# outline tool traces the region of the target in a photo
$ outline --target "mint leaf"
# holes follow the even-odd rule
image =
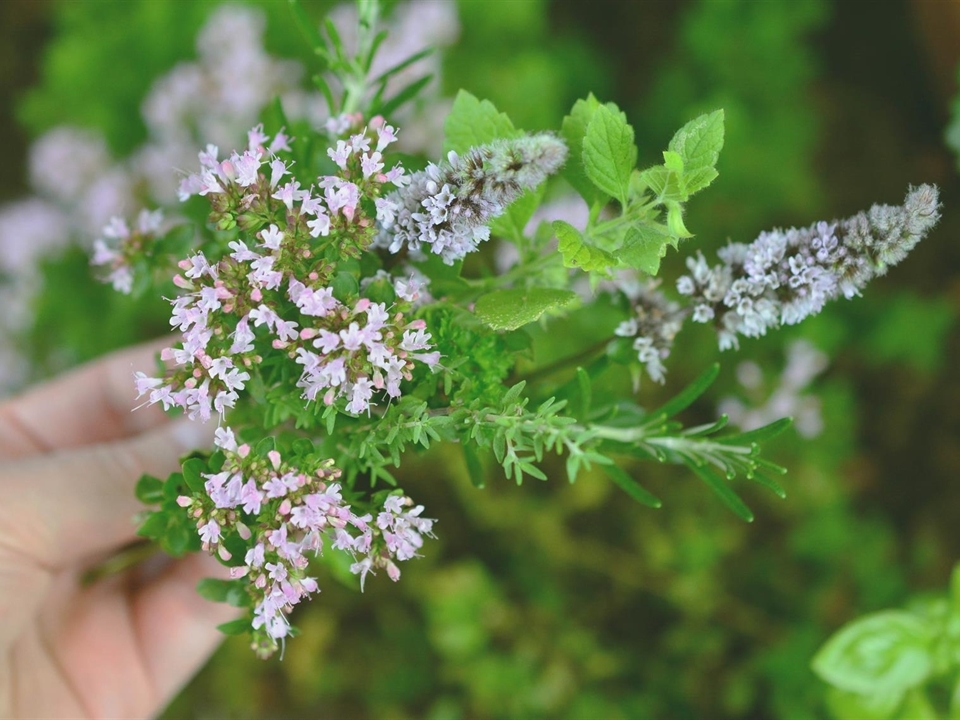
[[[916,615],[903,611],[885,611],[865,616],[843,627],[824,644],[812,661],[812,670],[825,681],[841,689],[860,694],[902,691],[923,683],[931,673],[933,663],[931,649],[934,637],[928,625]]]
[[[561,135],[569,149],[569,156],[563,170],[563,176],[590,206],[597,204],[605,204],[609,197],[589,179],[584,167],[583,154],[583,144],[588,126],[601,104],[592,93],[584,100],[577,100],[569,114],[562,120]]]
[[[618,262],[610,253],[585,243],[581,234],[578,230],[566,222],[558,220],[551,223],[559,242],[558,248],[562,255],[564,266],[570,268],[578,267],[589,272],[599,272],[609,275],[609,268],[618,266]]]
[[[499,138],[518,138],[522,133],[517,130],[507,115],[498,111],[490,101],[480,100],[468,92],[461,90],[458,94],[451,110],[444,123],[444,153],[451,150],[461,153],[473,147],[491,142]]]
[[[685,124],[674,136],[668,145],[668,152],[676,154],[682,161],[682,173],[687,194],[692,194],[705,187],[716,177],[715,170],[713,175],[699,171],[714,168],[724,143],[724,112],[722,109],[698,117]],[[666,167],[671,167],[669,160]],[[668,153],[664,153],[666,161]]]
[[[694,194],[700,190],[709,186],[719,173],[712,167],[706,167],[695,170],[685,172],[683,179],[683,183],[685,191],[688,196]]]
[[[684,190],[681,186],[679,177],[677,173],[663,165],[657,165],[646,169],[639,173],[638,179],[639,183],[647,187],[657,196],[661,199],[666,198],[684,199]]]
[[[643,271],[651,275],[656,275],[659,269],[660,261],[665,255],[667,245],[674,242],[672,237],[650,226],[638,226],[628,230],[622,246],[616,253],[616,257],[621,264]]]
[[[566,290],[543,288],[518,289],[499,290],[480,297],[475,304],[475,312],[478,318],[494,330],[514,330],[538,319],[548,310],[565,308],[577,303],[580,299],[576,293]]]
[[[626,207],[631,173],[636,163],[638,150],[634,142],[634,132],[631,126],[627,123],[625,114],[604,105],[597,107],[588,125],[583,142],[582,158],[586,175],[597,187],[620,201]]]

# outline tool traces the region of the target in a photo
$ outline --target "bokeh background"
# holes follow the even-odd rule
[[[827,718],[823,686],[809,669],[809,659],[834,629],[865,612],[896,606],[921,593],[941,591],[960,552],[960,393],[958,313],[960,302],[960,189],[957,160],[947,144],[960,50],[960,5],[932,0],[867,2],[840,0],[593,0],[424,0],[389,4],[401,36],[440,43],[434,88],[405,129],[428,151],[448,99],[461,87],[492,101],[525,129],[555,128],[574,101],[590,92],[619,104],[636,129],[642,164],[656,162],[674,130],[701,111],[724,107],[727,134],[716,183],[689,205],[690,247],[711,251],[729,239],[749,241],[762,229],[849,215],[876,202],[899,203],[908,184],[937,183],[942,190],[943,220],[910,258],[856,301],[840,302],[813,320],[723,355],[722,379],[689,413],[689,421],[710,420],[721,406],[742,414],[797,413],[809,422],[772,445],[770,456],[788,467],[786,501],[744,487],[758,520],[748,526],[733,516],[683,469],[646,467],[643,482],[665,501],[660,511],[636,506],[606,481],[585,474],[572,487],[560,479],[517,487],[494,474],[483,491],[472,487],[456,451],[410,457],[403,470],[404,486],[438,518],[438,538],[395,586],[378,577],[364,592],[326,576],[324,591],[294,617],[304,634],[289,643],[282,660],[258,661],[240,640],[230,639],[166,712],[168,718],[352,718],[452,720],[475,718],[790,718]],[[61,125],[82,128],[100,141],[101,164],[118,161],[157,139],[157,123],[144,122],[144,101],[157,79],[219,50],[216,36],[198,49],[196,37],[219,4],[170,0],[7,0],[0,4],[0,127],[8,163],[0,191],[0,206],[0,304],[19,307],[17,323],[7,321],[0,360],[7,389],[165,329],[163,301],[130,301],[91,281],[76,219],[76,207],[63,211],[60,237],[32,242],[38,226],[23,211],[23,198],[44,192],[43,175],[78,173],[68,156],[37,156],[37,140]],[[230,3],[266,26],[259,52],[311,65],[285,2]],[[720,355],[708,334],[689,329],[672,354],[668,388],[645,388],[644,402],[655,403]],[[680,255],[670,254],[662,269],[668,283],[684,270]],[[5,248],[29,243],[16,265]],[[306,4],[317,19],[328,4]]]

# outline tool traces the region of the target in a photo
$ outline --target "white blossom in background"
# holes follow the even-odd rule
[[[738,380],[746,395],[757,402],[749,403],[734,397],[723,398],[718,406],[718,413],[729,416],[730,423],[745,431],[756,429],[784,417],[792,417],[797,431],[804,438],[814,438],[823,431],[820,399],[808,391],[809,386],[829,365],[828,357],[806,340],[797,340],[788,345],[786,351],[786,365],[771,393],[763,401],[763,373],[757,364],[751,361],[745,361],[739,364],[737,371]]]
[[[0,307],[4,308],[0,316],[0,396],[8,394],[17,389],[26,380],[28,368],[26,361],[17,351],[15,337],[29,326],[31,319],[31,302],[39,283],[37,268],[39,260],[50,252],[63,246],[68,238],[66,218],[55,204],[36,198],[31,198],[7,204],[0,209]]]

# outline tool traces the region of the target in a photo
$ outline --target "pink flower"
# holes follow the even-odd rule
[[[264,246],[272,250],[279,250],[281,242],[284,238],[284,233],[280,231],[276,224],[271,224],[268,229],[262,231],[261,236]]]
[[[211,519],[205,524],[198,528],[199,534],[202,541],[206,544],[214,544],[220,539],[220,527],[217,522]]]

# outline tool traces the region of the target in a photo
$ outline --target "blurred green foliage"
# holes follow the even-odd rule
[[[960,544],[955,536],[956,500],[940,501],[936,484],[904,510],[902,486],[921,483],[908,448],[898,455],[877,422],[904,436],[911,429],[895,422],[920,393],[943,388],[955,408],[960,395],[947,354],[955,346],[957,299],[942,290],[952,279],[949,263],[938,263],[939,274],[927,287],[874,292],[775,337],[748,343],[744,352],[769,369],[782,367],[785,336],[804,335],[832,356],[833,367],[814,389],[822,401],[826,432],[814,441],[780,440],[776,460],[790,468],[785,501],[745,488],[758,522],[745,526],[679,469],[645,467],[644,484],[665,501],[663,511],[640,508],[609,483],[586,472],[573,486],[556,480],[519,487],[491,472],[485,490],[474,489],[456,449],[437,450],[404,466],[405,483],[438,519],[439,542],[395,586],[378,577],[361,596],[332,570],[320,575],[325,591],[294,618],[304,633],[289,644],[283,661],[263,663],[232,638],[167,711],[168,718],[324,717],[449,720],[472,718],[780,718],[803,720],[829,717],[824,687],[809,669],[810,660],[832,631],[860,614],[902,604],[915,586],[941,586]],[[556,127],[574,100],[590,91],[629,109],[643,163],[655,162],[674,128],[702,111],[725,108],[727,135],[714,187],[690,203],[687,226],[698,235],[680,250],[750,238],[767,226],[812,221],[850,196],[847,188],[825,186],[818,157],[826,121],[822,89],[829,85],[834,45],[872,42],[850,25],[830,26],[838,5],[822,0],[692,0],[664,25],[673,49],[645,65],[614,73],[627,47],[597,40],[593,6],[566,8],[581,26],[557,28],[547,0],[495,3],[461,0],[462,41],[445,55],[443,84],[448,95],[460,87],[492,101],[526,129]],[[100,128],[120,155],[145,137],[137,109],[152,79],[194,53],[194,37],[213,4],[149,0],[64,2],[53,7],[54,33],[42,65],[42,83],[20,106],[20,118],[35,134],[65,122]],[[128,306],[85,278],[82,259],[75,252],[45,269],[50,288],[73,288],[69,304],[55,293],[40,304],[37,361],[63,353],[73,362],[163,330],[161,311]],[[708,332],[682,334],[671,359],[671,387],[689,380],[718,355]],[[269,16],[268,48],[295,57],[302,51],[285,3],[262,2]],[[535,331],[534,350],[562,354],[564,338]],[[731,391],[737,355],[728,355],[713,400]],[[636,75],[654,79],[640,103],[624,79]],[[713,419],[711,398],[687,411],[691,423]],[[644,3],[632,3],[623,22],[645,23]],[[627,377],[611,377],[608,393],[629,393]],[[595,332],[608,318],[583,316],[583,333]],[[644,402],[653,405],[668,391],[644,385]],[[672,251],[663,264],[668,278],[682,270]],[[938,418],[948,433],[958,422],[945,408]],[[839,101],[830,114],[859,112]],[[945,450],[943,456],[960,471],[960,459]],[[955,180],[944,202],[957,202]],[[948,179],[903,177],[903,183]],[[550,477],[564,476],[559,461]],[[865,160],[863,183],[872,182]]]

